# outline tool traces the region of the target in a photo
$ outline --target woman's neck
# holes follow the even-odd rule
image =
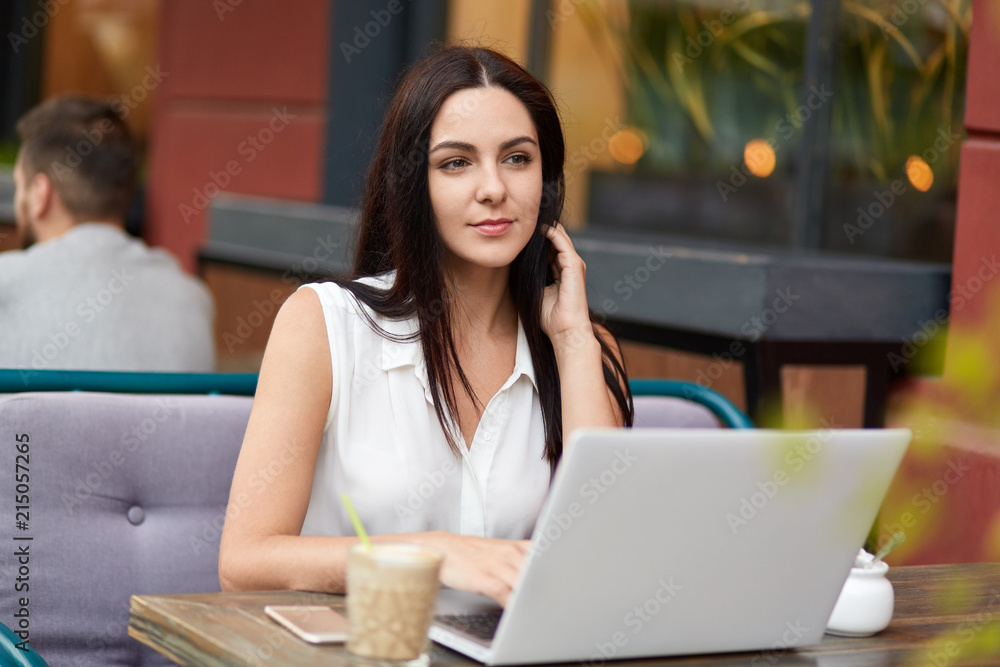
[[[485,334],[497,337],[505,337],[513,332],[516,336],[518,315],[509,287],[509,266],[497,269],[480,267],[460,272],[453,272],[447,277],[451,299],[452,322],[460,340],[469,335],[477,338]]]

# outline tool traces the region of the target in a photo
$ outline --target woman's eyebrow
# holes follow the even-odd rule
[[[471,144],[459,141],[446,141],[438,143],[428,152],[433,153],[437,151],[446,149],[455,150],[471,153],[477,153],[477,148]],[[526,135],[511,139],[500,145],[500,153],[507,150],[522,143],[530,143],[537,146],[537,142],[532,138]]]
[[[448,149],[457,150],[470,153],[476,153],[477,149],[471,144],[465,142],[455,141],[444,141],[433,147],[429,152],[432,153],[439,150]]]
[[[537,142],[532,138],[528,136],[521,136],[504,142],[500,147],[500,153],[525,142],[533,144],[537,147]]]

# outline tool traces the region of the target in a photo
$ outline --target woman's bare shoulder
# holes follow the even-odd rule
[[[261,368],[261,381],[277,380],[281,384],[295,380],[313,385],[313,389],[325,389],[325,393],[329,394],[331,366],[327,331],[322,305],[318,294],[311,289],[300,289],[291,295],[280,308],[271,330]]]
[[[311,338],[318,336],[326,339],[325,322],[322,303],[318,293],[312,289],[306,289],[298,290],[289,296],[280,308],[271,331],[271,337],[291,337],[306,342]]]

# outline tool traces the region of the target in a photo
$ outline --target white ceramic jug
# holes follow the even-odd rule
[[[887,627],[892,617],[894,608],[894,593],[892,585],[886,576],[888,565],[881,560],[868,567],[852,567],[829,620],[826,633],[852,637],[860,637],[872,635]]]

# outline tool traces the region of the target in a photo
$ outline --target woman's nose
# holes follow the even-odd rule
[[[484,203],[501,203],[506,197],[506,186],[496,166],[490,166],[482,169],[480,173],[481,175],[476,196],[477,201]]]

